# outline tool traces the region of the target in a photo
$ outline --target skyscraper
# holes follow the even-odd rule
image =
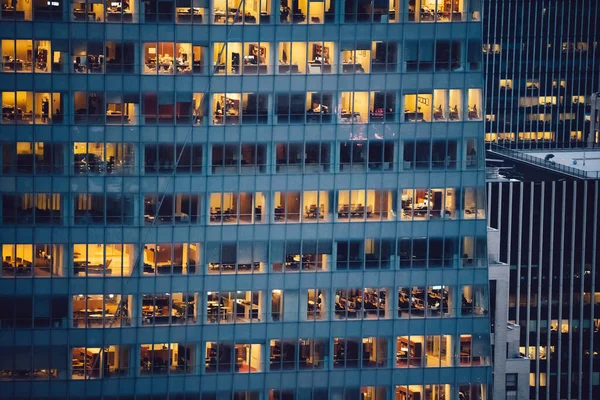
[[[508,318],[511,325],[507,329],[519,331],[518,344],[519,353],[528,359],[527,375],[518,382],[516,369],[506,370],[506,394],[512,390],[508,386],[516,387],[526,383],[529,388],[529,399],[594,399],[600,388],[600,365],[597,360],[600,335],[598,276],[598,218],[600,166],[599,150],[585,151],[563,150],[530,151],[494,149],[491,157],[505,160],[504,167],[512,167],[509,180],[489,182],[489,224],[498,232],[498,261],[505,263],[507,268],[508,292],[495,291],[503,282],[492,280],[491,295],[499,308],[508,306]],[[499,340],[500,335],[507,336],[505,326],[497,323],[494,330],[495,365],[503,365],[507,356],[509,363],[523,365],[513,351],[504,351],[504,341]],[[495,393],[502,390],[495,379]],[[495,370],[495,378],[501,375]]]
[[[594,143],[598,147],[598,138],[590,140],[590,121],[591,95],[600,88],[600,29],[597,22],[600,18],[600,4],[594,0],[506,0],[500,1],[486,0],[484,16],[484,58],[486,81],[486,141],[509,147],[529,148],[568,147],[582,147]]]
[[[485,400],[490,382],[490,345],[486,240],[481,12],[478,0],[367,1],[245,0],[107,1],[3,0],[0,24],[2,120],[0,127],[1,169],[0,393],[12,399],[256,399]]]

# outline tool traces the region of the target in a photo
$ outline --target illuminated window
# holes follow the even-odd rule
[[[122,296],[118,294],[86,294],[88,295],[81,294],[72,296],[73,326],[76,328],[108,328],[125,326],[129,326],[131,322],[131,317],[129,313],[129,307],[131,304],[132,296]]]
[[[511,79],[500,79],[500,84],[499,82],[500,89],[511,90],[512,90],[513,86],[513,80]]]
[[[215,24],[266,24],[270,23],[271,0],[262,0],[249,2],[245,2],[240,0],[215,0],[213,4],[212,15],[213,13],[213,20]]]
[[[152,275],[156,274],[163,275],[168,275],[193,274],[197,273],[197,266],[199,265],[200,247],[199,243],[160,243],[158,244],[145,244],[143,250],[143,271],[144,275]]]
[[[72,361],[71,368],[72,374],[71,379],[94,379],[115,376],[120,376],[128,374],[129,368],[129,347],[125,346],[106,345],[104,348],[74,347],[72,350]]]
[[[431,122],[432,110],[432,94],[406,94],[404,97],[404,121],[411,122]]]

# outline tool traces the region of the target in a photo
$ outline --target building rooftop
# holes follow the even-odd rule
[[[558,149],[534,150],[528,149],[510,149],[499,146],[493,146],[490,151],[499,155],[524,163],[529,164],[558,173],[584,179],[600,179],[600,149],[568,149],[564,150]]]

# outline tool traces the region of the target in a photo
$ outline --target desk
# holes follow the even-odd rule
[[[329,64],[322,64],[314,62],[309,62],[308,65],[308,73],[313,74],[320,74],[331,73],[331,65]]]
[[[7,19],[24,20],[25,18],[25,12],[12,9],[2,9],[2,19]]]
[[[246,64],[248,65],[243,65],[243,73],[248,74],[266,74],[268,73],[268,69],[267,65],[258,65]]]
[[[107,11],[106,14],[106,21],[111,22],[132,22],[133,18],[132,17],[132,13],[128,12],[112,11]]]
[[[298,74],[300,73],[298,65],[295,64],[291,65],[287,65],[283,64],[285,65],[280,65],[278,66],[280,75],[281,74],[290,74],[288,73]]]
[[[196,23],[201,24],[203,21],[203,16],[204,15],[200,14],[200,10],[193,10],[192,14],[190,9],[186,10],[188,11],[177,11],[177,21],[180,23]]]
[[[95,13],[91,11],[79,10],[75,10],[74,9],[73,14],[74,21],[84,22],[87,21],[95,21],[96,19],[96,15]]]
[[[122,124],[123,122],[123,115],[119,112],[114,111],[110,112],[109,110],[106,115],[106,123],[109,124]]]
[[[342,72],[344,73],[348,73],[365,72],[364,69],[361,64],[348,63],[344,63],[342,66]]]
[[[405,117],[405,121],[416,122],[420,122],[424,120],[424,113],[420,112],[406,112],[404,113]]]
[[[360,113],[356,112],[350,113],[346,112],[342,112],[340,116],[341,118],[341,122],[344,123],[352,123],[361,122],[361,118]]]

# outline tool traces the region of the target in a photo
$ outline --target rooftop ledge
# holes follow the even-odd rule
[[[510,149],[495,145],[491,145],[488,151],[525,163],[560,173],[583,179],[600,179],[600,149],[564,149],[532,150]]]

